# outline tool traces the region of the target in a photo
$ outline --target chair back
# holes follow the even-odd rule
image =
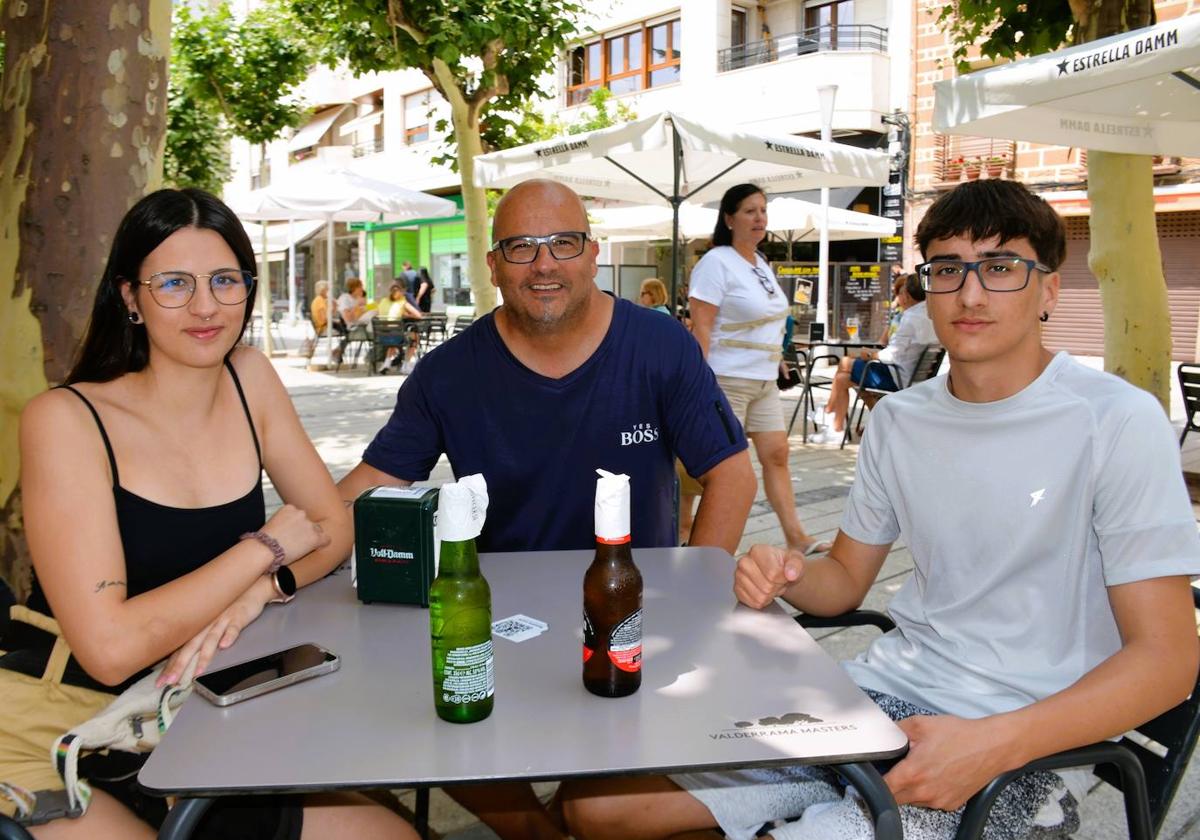
[[[938,345],[928,345],[921,352],[906,388],[916,384],[933,378],[937,375],[945,356],[945,349]]]
[[[1200,431],[1200,427],[1196,424],[1195,415],[1200,408],[1200,364],[1183,363],[1179,365],[1177,374],[1186,414],[1186,419],[1184,431],[1180,441],[1181,445],[1188,431],[1193,430]]]
[[[455,318],[450,334],[450,337],[455,336],[462,332],[474,322],[474,316],[459,316]]]
[[[1182,703],[1136,729],[1137,733],[1158,745],[1166,751],[1153,749],[1126,736],[1120,742],[1136,755],[1144,770],[1151,815],[1153,835],[1157,836],[1192,755],[1200,732],[1200,673],[1191,696]],[[1096,765],[1096,775],[1118,789],[1123,789],[1119,775],[1111,765]],[[1192,589],[1195,606],[1200,609],[1200,590]]]
[[[407,334],[409,327],[409,323],[401,319],[383,319],[375,318],[372,324],[375,345],[385,347],[404,347],[407,343]]]

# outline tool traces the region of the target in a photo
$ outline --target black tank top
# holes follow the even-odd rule
[[[226,363],[244,410],[259,462],[259,480],[250,491],[238,499],[217,506],[198,508],[178,508],[162,505],[130,492],[120,485],[118,468],[107,432],[94,406],[77,390],[69,386],[59,386],[77,395],[90,410],[99,429],[111,466],[115,507],[126,567],[127,597],[133,597],[163,585],[199,568],[237,543],[241,534],[260,529],[265,521],[265,506],[262,483],[262,453],[242,386],[228,359]],[[44,649],[47,658],[53,642],[49,635],[18,622],[13,622],[2,647],[8,650]],[[72,658],[66,677],[66,682],[119,693],[149,671],[144,670],[116,688],[105,687],[91,680]],[[52,613],[35,574],[27,607],[48,615]]]

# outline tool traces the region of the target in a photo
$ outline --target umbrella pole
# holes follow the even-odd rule
[[[673,315],[678,314],[677,294],[681,268],[681,246],[679,234],[679,219],[680,205],[683,199],[680,193],[681,184],[682,156],[681,141],[677,130],[672,122],[673,154],[673,191],[670,201],[672,208],[672,256],[670,286],[670,310]]]
[[[270,358],[272,352],[272,347],[270,327],[270,317],[272,304],[271,295],[269,269],[268,234],[268,223],[265,219],[262,224],[262,255],[261,260],[259,290],[262,321],[263,352]]]
[[[327,223],[326,236],[327,258],[327,272],[326,276],[327,282],[327,324],[326,326],[330,358],[332,362],[333,352],[333,321],[334,315],[333,300],[333,282],[334,260],[333,254],[334,242],[334,222],[331,216]]]
[[[297,316],[296,305],[296,283],[295,254],[294,219],[288,219],[288,268],[287,272],[288,282],[288,298],[289,320],[294,324]]]

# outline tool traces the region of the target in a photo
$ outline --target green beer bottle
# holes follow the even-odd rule
[[[473,475],[441,488],[438,513],[441,538],[439,570],[430,590],[430,617],[434,698],[437,715],[450,722],[467,723],[483,720],[492,712],[494,700],[494,673],[491,631],[491,597],[489,585],[480,573],[475,541],[482,528],[488,501],[483,475]]]

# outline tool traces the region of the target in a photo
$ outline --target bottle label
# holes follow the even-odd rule
[[[614,627],[611,632],[608,655],[613,664],[618,668],[627,672],[640,672],[642,659],[642,634],[641,630],[642,610],[638,609],[629,615]]]
[[[453,648],[447,652],[442,687],[442,699],[444,703],[465,704],[485,699],[494,695],[494,674],[492,641],[489,637],[485,642],[473,646]]]
[[[583,662],[587,663],[594,654],[597,646],[595,632],[588,615],[585,609],[583,613]]]

